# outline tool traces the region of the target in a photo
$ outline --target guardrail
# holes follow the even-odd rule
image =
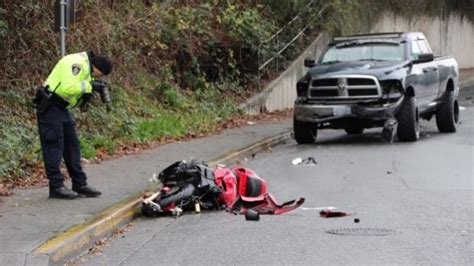
[[[262,74],[269,68],[272,62],[274,63],[274,73],[278,73],[280,70],[280,63],[279,61],[285,51],[295,43],[315,21],[314,18],[321,18],[322,13],[327,9],[328,4],[322,6],[316,14],[311,12],[318,8],[316,3],[321,1],[311,0],[303,9],[300,13],[290,20],[286,25],[281,28],[270,37],[259,45],[257,53],[258,67],[257,80],[259,89],[261,85]],[[281,36],[288,31],[294,30],[293,26],[299,20],[304,22],[302,26],[298,27],[296,34],[292,35],[290,40],[285,42],[281,42]],[[276,50],[270,58],[263,58],[263,51],[274,50]],[[274,46],[269,48],[270,45]]]

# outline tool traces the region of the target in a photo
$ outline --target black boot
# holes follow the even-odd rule
[[[80,195],[78,196],[87,197],[99,197],[102,193],[98,190],[89,185],[88,185],[80,187],[74,186],[73,187],[73,191],[77,192]]]
[[[77,193],[72,191],[66,187],[64,186],[62,186],[58,188],[50,188],[49,195],[50,198],[65,199],[74,199],[78,197],[78,195]]]

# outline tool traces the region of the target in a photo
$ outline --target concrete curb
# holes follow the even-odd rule
[[[49,264],[55,265],[63,263],[84,251],[96,241],[109,235],[114,231],[138,216],[140,214],[141,200],[144,192],[140,191],[103,210],[88,221],[71,227],[64,232],[54,236],[33,250],[33,254],[38,255],[45,255],[49,257]],[[209,166],[213,167],[219,164],[225,164],[232,165],[237,163],[244,158],[253,157],[260,152],[264,152],[277,145],[284,143],[293,136],[291,131],[287,131],[255,143],[239,150],[229,152],[207,162]]]

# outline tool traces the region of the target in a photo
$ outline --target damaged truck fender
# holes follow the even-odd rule
[[[335,38],[326,48],[318,60],[306,59],[304,65],[311,69],[296,83],[297,97],[295,101],[293,126],[295,139],[299,144],[316,142],[318,128],[344,129],[348,134],[362,134],[365,128],[382,127],[386,130],[396,130],[395,134],[385,132],[387,136],[392,136],[391,143],[396,136],[401,141],[417,141],[420,135],[419,119],[430,119],[435,115],[439,132],[455,132],[459,117],[459,106],[457,101],[459,72],[456,60],[451,57],[435,57],[424,35],[416,32],[396,32],[388,33],[358,35]]]

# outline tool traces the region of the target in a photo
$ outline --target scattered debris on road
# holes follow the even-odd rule
[[[294,165],[298,165],[302,162],[302,158],[300,157],[296,158],[292,161],[293,166]]]
[[[245,213],[245,219],[248,221],[259,221],[260,219],[259,213],[258,212],[251,209],[248,209]]]
[[[325,209],[327,210],[321,210],[319,213],[321,218],[335,218],[340,217],[351,216],[352,214],[341,211],[331,210]]]
[[[336,210],[336,207],[332,207],[332,206],[330,207],[312,207],[314,208],[308,207],[301,207],[302,210],[316,211],[329,210]]]
[[[343,228],[339,229],[329,229],[324,231],[329,234],[342,235],[346,235],[365,236],[380,236],[393,235],[398,233],[394,230],[385,228]]]
[[[396,137],[398,125],[398,121],[394,118],[393,117],[387,119],[384,125],[381,136],[385,141],[391,144],[392,143],[393,143]]]
[[[292,164],[296,166],[313,166],[317,164],[317,163],[314,157],[310,157],[303,159],[300,157],[299,157],[292,160]]]
[[[329,206],[331,207],[312,207],[314,208],[308,207],[301,207],[301,210],[310,211],[318,211],[321,218],[329,218],[342,217],[355,215],[352,213],[347,213],[342,211],[338,211],[336,207]],[[360,221],[358,220],[360,219],[356,218],[353,220],[357,223]]]

